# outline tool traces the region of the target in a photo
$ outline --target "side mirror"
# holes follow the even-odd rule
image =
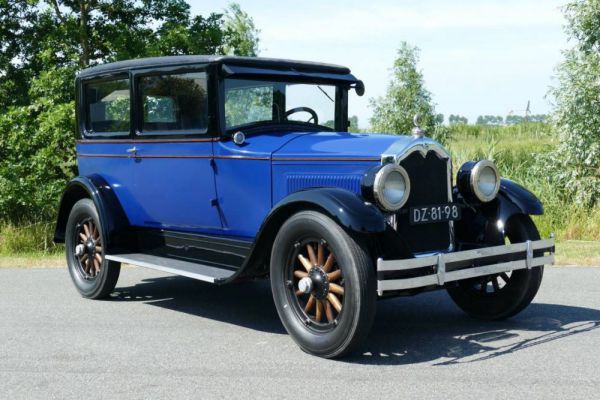
[[[354,88],[358,96],[363,96],[365,92],[365,86],[363,82],[364,81],[358,80],[355,85]]]

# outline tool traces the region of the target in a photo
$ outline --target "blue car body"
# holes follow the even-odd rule
[[[348,92],[354,89],[361,94],[365,87],[345,67],[281,60],[210,56],[185,56],[126,61],[94,67],[80,73],[76,79],[78,124],[81,137],[77,144],[77,158],[80,176],[68,185],[60,205],[55,240],[64,241],[69,210],[77,200],[87,197],[93,199],[108,234],[107,252],[112,253],[138,251],[159,252],[164,256],[237,270],[233,277],[265,274],[271,244],[281,224],[295,211],[313,208],[327,214],[346,229],[362,234],[371,234],[380,257],[390,254],[406,258],[437,252],[449,252],[484,235],[489,240],[500,240],[501,230],[489,228],[517,214],[542,213],[541,204],[533,195],[514,183],[504,180],[498,199],[488,204],[469,208],[457,189],[452,187],[451,158],[439,143],[423,137],[354,133],[348,133]],[[414,226],[408,223],[407,210],[394,215],[381,209],[373,195],[373,175],[388,161],[411,163],[409,173],[415,175],[411,207],[432,204],[461,203],[465,209],[461,220]],[[184,108],[168,103],[169,97],[156,95],[156,90],[170,91],[160,79],[179,74],[202,84],[205,119],[190,128],[186,125],[170,131]],[[250,96],[262,89],[252,83],[261,78],[273,87],[272,121],[252,121],[231,127],[233,118],[247,118],[245,107],[261,107],[260,101],[242,103],[238,110],[227,105],[229,94],[246,87]],[[278,110],[275,103],[293,83],[311,85],[321,100],[336,113],[328,125],[318,123],[316,110],[306,107]],[[308,112],[311,122],[289,119],[295,112]],[[235,133],[245,134],[240,142],[232,139]],[[148,96],[145,91],[144,79],[149,79]],[[123,98],[130,108],[120,108]],[[401,153],[408,159],[402,161],[396,157]],[[119,124],[118,118],[123,118],[127,125]],[[107,118],[96,120],[101,113]]]

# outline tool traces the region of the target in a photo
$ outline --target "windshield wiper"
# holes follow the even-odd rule
[[[330,101],[331,99],[331,102],[334,102],[334,100],[330,97],[326,91],[322,89],[318,84],[317,87]]]

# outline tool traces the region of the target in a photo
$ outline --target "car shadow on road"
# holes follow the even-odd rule
[[[201,317],[241,326],[260,331],[276,334],[282,334],[286,333],[278,317],[273,301],[268,280],[255,280],[245,281],[219,286],[188,278],[176,276],[161,277],[145,279],[131,287],[117,287],[110,298],[115,301],[143,301],[148,304]]]
[[[542,303],[533,303],[521,313],[514,317],[503,321],[485,321],[473,319],[464,314],[452,301],[445,291],[436,291],[409,298],[400,298],[382,301],[378,304],[377,315],[371,334],[363,351],[343,361],[351,363],[393,365],[404,364],[427,363],[434,365],[448,365],[481,361],[509,355],[518,351],[551,342],[556,346],[560,346],[560,340],[577,334],[600,328],[600,310],[566,305]]]
[[[397,298],[378,302],[375,322],[367,342],[361,351],[340,361],[360,364],[393,365],[424,363],[436,365],[448,365],[481,361],[509,355],[518,351],[549,342],[560,343],[561,339],[600,328],[600,310],[559,304],[534,303],[516,317],[503,321],[481,321],[470,318],[456,307],[445,291],[436,291],[413,297]],[[151,305],[273,334],[286,334],[276,312],[267,280],[247,281],[224,286],[217,286],[182,277],[170,276],[146,279],[131,287],[118,287],[111,297],[115,301],[143,301]]]

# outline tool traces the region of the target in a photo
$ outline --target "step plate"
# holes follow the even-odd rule
[[[130,253],[126,254],[106,255],[106,259],[117,262],[125,263],[137,266],[144,267],[196,279],[212,283],[226,279],[233,275],[235,271],[184,261],[141,253]]]

